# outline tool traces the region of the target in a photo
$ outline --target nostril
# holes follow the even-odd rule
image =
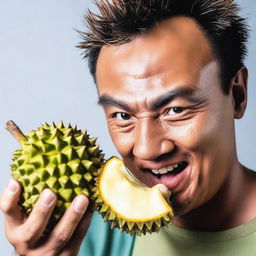
[[[174,149],[170,152],[165,153],[160,155],[153,160],[157,162],[162,161],[168,159],[170,159],[175,154],[177,150],[175,146]]]
[[[177,148],[174,144],[172,148],[168,148],[168,150],[163,150],[163,148],[159,148],[158,150],[157,146],[153,147],[149,147],[137,148],[139,147],[134,148],[133,152],[134,156],[144,160],[148,160],[158,162],[168,159],[174,155],[177,151]]]

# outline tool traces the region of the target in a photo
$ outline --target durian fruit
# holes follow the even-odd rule
[[[96,206],[97,211],[101,214],[104,220],[110,222],[112,228],[117,227],[121,230],[131,234],[132,235],[138,235],[155,232],[158,232],[161,227],[167,225],[172,221],[173,215],[173,211],[168,202],[168,198],[170,197],[170,193],[164,185],[159,184],[151,188],[147,187],[131,176],[120,159],[112,156],[107,162],[99,171],[99,175],[96,179],[96,190],[93,196]]]
[[[43,189],[49,188],[57,194],[57,203],[48,227],[48,230],[52,229],[64,212],[70,205],[75,196],[83,193],[88,196],[92,195],[92,190],[95,185],[94,179],[98,171],[102,164],[104,156],[101,152],[96,144],[96,138],[90,138],[85,131],[78,130],[76,126],[68,125],[66,128],[61,121],[57,126],[53,122],[50,126],[46,123],[37,129],[30,131],[28,135],[24,136],[16,125],[16,134],[21,145],[21,149],[14,151],[13,162],[11,166],[12,172],[12,176],[21,183],[23,190],[20,202],[21,207],[28,213],[31,211],[39,196]],[[12,121],[9,121],[9,126],[11,126]]]
[[[94,202],[95,208],[102,216],[104,220],[109,222],[112,228],[117,227],[121,230],[133,235],[138,235],[155,232],[159,231],[160,228],[171,223],[173,215],[173,211],[168,201],[170,193],[164,185],[159,185],[149,188],[137,180],[125,167],[122,161],[115,157],[111,158],[104,164],[104,156],[96,143],[96,138],[91,138],[84,132],[70,125],[65,128],[62,122],[55,125],[54,123],[50,125],[46,123],[37,129],[30,132],[25,136],[13,122],[9,121],[6,128],[14,135],[21,145],[21,149],[15,151],[13,156],[12,171],[12,176],[22,184],[23,192],[20,201],[21,207],[29,214],[43,189],[49,188],[55,192],[57,196],[57,203],[47,229],[46,233],[51,231],[65,211],[70,205],[75,196],[82,193],[88,196]]]

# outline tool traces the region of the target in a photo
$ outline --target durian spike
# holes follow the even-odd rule
[[[10,120],[6,123],[5,129],[6,127],[6,130],[10,132],[12,136],[16,139],[19,144],[22,145],[22,140],[26,138],[26,137],[22,132],[18,126],[16,125],[14,121]]]

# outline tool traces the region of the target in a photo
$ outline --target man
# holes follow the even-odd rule
[[[114,230],[110,231],[108,225],[99,221],[97,215],[94,216],[91,226],[81,248],[80,255],[155,255],[156,252],[163,255],[256,255],[256,221],[256,174],[239,163],[236,152],[234,120],[242,117],[246,108],[247,92],[247,70],[242,63],[246,50],[247,29],[244,20],[237,15],[238,8],[232,1],[222,0],[136,0],[99,1],[100,14],[96,15],[89,13],[87,20],[89,31],[82,34],[84,41],[78,46],[84,49],[98,89],[99,102],[104,108],[111,137],[125,164],[138,179],[149,186],[162,183],[172,191],[172,203],[175,213],[174,224],[167,228],[163,228],[158,235],[151,235],[141,238],[128,237]],[[77,255],[80,245],[89,225],[91,212],[87,209],[89,200],[83,195],[78,196],[49,237],[41,237],[54,206],[56,199],[51,191],[45,190],[29,217],[24,221],[17,204],[21,187],[12,179],[1,200],[1,208],[6,217],[6,230],[7,236],[19,255]],[[184,167],[177,172],[170,172],[173,166],[182,162]],[[160,174],[165,169],[166,174]]]

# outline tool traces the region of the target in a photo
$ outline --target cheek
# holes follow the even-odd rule
[[[169,138],[175,142],[173,143],[177,144],[177,146],[194,152],[203,150],[202,149],[202,147],[205,147],[209,142],[211,135],[210,137],[211,132],[209,128],[208,128],[203,125],[203,121],[194,121],[185,125],[173,127],[171,127],[169,134]]]
[[[130,133],[120,132],[120,130],[109,125],[108,127],[109,131],[112,141],[120,155],[123,156],[123,157],[127,155],[131,152],[133,143],[133,137],[132,133]]]
[[[217,147],[222,147],[226,148],[231,141],[232,134],[232,125],[230,125],[229,121],[224,119],[217,115],[214,115],[210,113],[205,113],[200,116],[196,117],[188,123],[180,126],[174,127],[169,128],[169,138],[173,138],[173,140],[177,145],[185,148],[194,152],[204,152],[212,150]]]

